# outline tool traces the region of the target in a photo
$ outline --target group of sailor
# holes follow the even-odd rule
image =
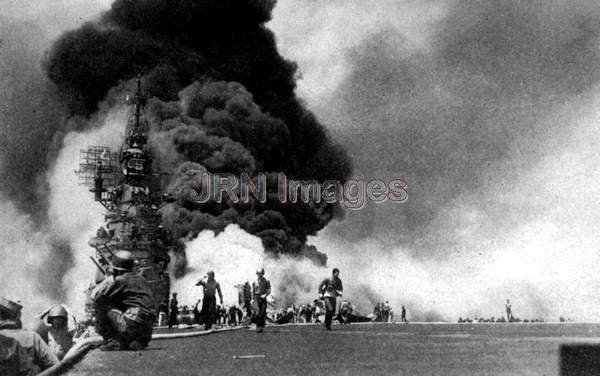
[[[94,315],[95,331],[103,337],[104,341],[100,348],[105,351],[118,350],[140,350],[146,347],[151,340],[155,316],[152,292],[146,280],[133,270],[134,260],[132,253],[128,251],[119,251],[112,257],[109,275],[92,290],[91,297],[94,302]],[[0,297],[0,352],[0,375],[33,375],[52,367],[65,357],[74,344],[73,339],[77,331],[82,329],[84,325],[78,324],[75,318],[64,305],[54,305],[37,316],[38,324],[33,331],[23,329],[21,315],[23,306],[18,302]]]
[[[93,302],[95,331],[102,336],[104,343],[99,348],[104,351],[125,350],[141,350],[147,347],[152,338],[153,328],[156,318],[156,313],[152,291],[143,277],[134,271],[134,257],[130,251],[117,251],[110,261],[108,276],[92,289],[90,296]],[[0,349],[0,375],[34,375],[55,365],[66,355],[73,346],[74,335],[83,325],[78,326],[74,316],[62,305],[55,305],[38,315],[41,323],[34,332],[23,329],[21,319],[22,304],[0,297]],[[245,286],[248,291],[244,294],[245,303],[254,307],[247,311],[256,327],[256,331],[260,333],[264,331],[267,315],[267,298],[271,293],[271,283],[265,276],[264,268],[256,270],[257,279],[250,286]],[[205,329],[210,329],[217,317],[216,296],[224,304],[221,289],[213,271],[209,271],[195,286],[202,286],[204,294],[201,314],[204,318]],[[323,280],[318,287],[319,296],[325,308],[325,328],[330,330],[337,304],[336,299],[342,296],[343,286],[339,274],[339,270],[335,267],[330,277]],[[171,313],[175,312],[178,305],[175,292],[169,303],[170,307],[169,324],[173,319]]]

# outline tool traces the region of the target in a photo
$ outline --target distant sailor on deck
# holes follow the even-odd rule
[[[406,316],[406,310],[404,306],[402,306],[401,311],[401,322],[408,323]]]
[[[252,303],[251,305],[252,297],[252,291],[250,283],[247,281],[243,284],[242,290],[243,298],[243,302],[245,313],[247,318],[251,318],[252,316]]]
[[[200,314],[204,323],[205,330],[210,329],[217,319],[216,293],[218,293],[221,307],[223,304],[223,297],[220,285],[215,279],[215,275],[214,271],[209,271],[204,278],[197,282],[195,286],[202,286],[204,295],[202,305],[202,309]]]
[[[172,297],[169,303],[168,325],[168,328],[171,329],[174,325],[177,326],[178,322],[177,318],[179,313],[179,304],[177,298],[177,293],[173,292],[175,293],[172,293]]]
[[[343,287],[342,282],[339,276],[339,269],[334,268],[332,272],[332,277],[324,279],[320,284],[318,290],[321,297],[324,300],[326,312],[325,319],[325,326],[327,330],[331,330],[331,326],[332,320],[335,314],[336,306],[336,299],[338,296],[342,297]]]
[[[267,314],[267,297],[271,292],[271,288],[270,281],[265,278],[264,277],[265,272],[263,268],[257,270],[257,280],[253,282],[252,288],[255,305],[257,311],[256,316],[256,332],[261,333],[265,326],[265,322]]]
[[[168,299],[164,299],[160,304],[158,310],[158,318],[157,325],[159,326],[163,326],[167,323],[168,311]]]
[[[507,299],[505,307],[506,309],[506,313],[508,323],[513,321],[512,308],[511,304],[510,303],[509,299]]]
[[[143,277],[133,272],[134,262],[132,253],[128,251],[117,251],[111,261],[111,269],[114,275],[108,277],[93,289],[91,296],[95,303],[97,332],[105,338],[105,343],[100,349],[105,351],[120,350],[140,350],[146,347],[151,340],[155,315],[154,303],[151,289]]]

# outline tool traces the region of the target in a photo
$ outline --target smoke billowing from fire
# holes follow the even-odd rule
[[[20,299],[25,307],[25,322],[50,304],[65,300],[67,293],[61,279],[74,265],[72,245],[63,232],[55,232],[48,220],[47,212],[50,206],[50,187],[46,175],[62,145],[62,139],[69,131],[87,126],[88,121],[65,121],[64,105],[60,101],[57,88],[48,80],[42,69],[41,62],[54,37],[68,27],[75,27],[82,18],[93,17],[100,8],[100,4],[83,1],[70,1],[67,10],[65,4],[52,1],[38,2],[34,5],[10,2],[2,5],[0,21],[0,128],[2,136],[0,143],[0,170],[2,177],[0,184],[0,225],[2,229],[2,241],[0,255],[3,260],[0,275],[0,295]],[[79,204],[67,199],[59,204],[66,207]]]
[[[130,79],[142,70],[155,78],[150,95],[156,95],[162,100],[177,100],[178,88],[186,87],[196,81],[205,82],[209,80],[241,83],[252,96],[252,100],[265,113],[284,122],[290,134],[286,145],[279,145],[281,160],[270,159],[264,168],[280,170],[294,177],[310,179],[344,179],[350,174],[350,164],[343,151],[332,142],[323,126],[304,107],[295,95],[296,64],[286,60],[278,53],[273,33],[263,25],[269,20],[275,2],[270,0],[238,0],[197,2],[193,1],[142,1],[116,0],[99,23],[87,23],[79,29],[67,33],[58,40],[52,49],[46,65],[48,76],[57,84],[68,99],[71,110],[80,114],[88,114],[94,111],[109,89],[122,80]],[[213,86],[213,98],[218,101],[219,86]],[[205,107],[223,110],[210,103],[198,104]],[[225,97],[230,89],[223,88]],[[254,144],[252,152],[260,147]]]
[[[511,298],[517,316],[556,318],[560,314],[580,319],[597,320],[598,225],[597,185],[598,141],[599,13],[595,0],[516,1],[463,0],[441,1],[280,0],[269,27],[275,31],[282,54],[299,62],[300,71],[276,52],[273,35],[262,23],[270,18],[272,2],[240,1],[244,12],[224,13],[231,1],[215,2],[205,19],[193,1],[170,2],[180,7],[165,7],[162,1],[118,1],[102,19],[63,36],[44,65],[58,83],[69,110],[85,116],[94,112],[110,88],[144,70],[147,89],[159,97],[149,103],[155,140],[178,143],[178,147],[163,149],[161,162],[177,168],[174,190],[185,190],[186,180],[204,168],[223,166],[236,170],[280,168],[296,177],[347,176],[347,164],[328,160],[325,169],[316,161],[326,161],[333,143],[319,143],[325,133],[294,97],[294,77],[303,76],[296,90],[319,117],[334,127],[332,134],[350,150],[358,177],[407,179],[410,200],[402,205],[372,205],[359,212],[349,212],[344,222],[334,222],[309,242],[328,255],[329,265],[341,267],[348,297],[366,312],[368,303],[388,298],[394,307],[406,303],[413,318],[453,320],[464,315],[500,315],[504,299]],[[22,73],[35,72],[9,85],[23,91],[2,104],[2,127],[10,126],[10,140],[0,158],[8,184],[3,194],[21,209],[29,205],[30,192],[58,153],[47,141],[54,136],[59,147],[65,133],[99,124],[83,121],[76,125],[43,120],[60,118],[51,88],[40,90],[39,47],[23,31],[11,39],[3,30],[2,77],[22,77],[5,58],[10,39],[20,41],[8,50],[19,59]],[[198,208],[179,196],[176,204],[166,209],[165,218],[179,234],[209,229],[224,231],[215,237],[209,231],[185,242],[190,250],[227,243],[254,261],[262,257],[257,238],[246,233],[243,247],[236,248],[234,225],[255,227],[249,231],[274,245],[297,236],[298,241],[322,228],[320,218],[310,231],[287,218],[279,208],[249,215],[249,223],[243,223],[245,208],[221,206]],[[296,276],[296,291],[314,290],[299,299],[312,300],[316,281],[330,272],[307,262],[290,263],[286,275]],[[256,117],[277,136],[268,153],[286,152],[283,162],[262,157],[244,138],[260,139],[263,128],[254,127]],[[27,234],[40,234],[40,254],[64,254],[47,247],[43,230],[33,225]],[[209,98],[219,98],[190,112],[186,97]],[[41,163],[24,164],[18,154],[31,149]],[[205,273],[203,265],[189,265],[190,279]],[[33,97],[37,111],[48,108],[48,116],[27,114]],[[214,259],[211,268],[228,270],[225,260]],[[198,144],[214,154],[194,154]],[[48,206],[43,195],[34,208]],[[273,270],[271,280],[283,281]],[[63,63],[71,55],[77,64]]]
[[[284,204],[277,198],[276,185],[271,184],[266,203],[261,204],[253,196],[249,202],[235,203],[228,200],[221,203],[213,202],[202,204],[195,202],[191,193],[198,190],[202,182],[201,174],[207,172],[238,176],[242,173],[252,176],[260,172],[272,172],[273,178],[285,162],[290,140],[290,131],[284,122],[265,113],[254,103],[252,95],[239,83],[207,82],[203,84],[196,82],[181,91],[180,102],[165,102],[155,99],[150,100],[147,108],[151,125],[150,144],[157,159],[156,167],[161,171],[175,171],[169,190],[178,200],[162,210],[164,224],[177,239],[195,236],[205,229],[220,231],[233,222],[249,233],[261,237],[266,250],[272,254],[304,255],[324,265],[326,257],[314,248],[304,244],[308,235],[314,235],[334,217],[334,206],[315,203]],[[175,267],[178,273],[183,272],[184,264]]]
[[[51,256],[54,239],[43,231],[36,230],[35,226],[30,218],[24,215],[12,204],[2,199],[1,207],[2,217],[0,221],[0,230],[3,235],[2,255],[3,261],[0,266],[0,281],[2,285],[2,293],[9,298],[20,299],[24,302],[30,303],[26,297],[39,296],[38,302],[39,306],[33,307],[26,304],[25,311],[25,318],[36,312],[36,309],[48,304],[54,299],[59,298],[61,294],[59,292],[61,287],[53,277],[54,272],[64,272],[68,269],[68,265],[61,265],[53,261]],[[41,276],[28,283],[27,280],[33,275]]]
[[[191,305],[195,303],[201,295],[202,288],[194,285],[210,270],[215,271],[217,280],[221,285],[226,305],[238,304],[238,291],[235,286],[256,279],[256,269],[264,268],[272,285],[272,294],[277,306],[286,307],[294,303],[313,301],[317,283],[316,279],[326,270],[307,259],[300,260],[288,255],[283,255],[275,259],[263,248],[261,239],[243,230],[236,225],[230,225],[217,235],[211,231],[204,231],[197,238],[186,243],[189,265],[186,275],[173,283],[173,291],[178,291],[178,298],[181,303]]]
[[[79,155],[81,150],[86,150],[89,145],[104,145],[116,150],[120,147],[128,117],[128,109],[121,104],[110,108],[104,108],[87,121],[89,130],[71,132],[66,135],[57,154],[53,167],[48,172],[48,182],[49,186],[48,197],[48,217],[50,221],[49,229],[52,233],[60,234],[72,251],[70,256],[72,267],[61,273],[62,286],[62,295],[72,308],[74,312],[79,314],[83,313],[85,297],[84,291],[91,285],[90,276],[96,273],[95,267],[90,261],[89,256],[93,254],[88,243],[90,237],[94,235],[99,227],[104,225],[104,209],[94,201],[88,187],[79,185],[77,177],[73,178],[74,173],[79,167]],[[124,95],[114,94],[119,97],[116,101],[122,100]]]
[[[600,10],[595,1],[489,1],[471,0],[404,2],[383,0],[375,2],[345,1],[297,1],[280,3],[271,26],[280,38],[284,53],[300,63],[305,81],[298,88],[309,97],[310,107],[333,128],[333,132],[352,153],[356,175],[372,178],[403,177],[408,183],[410,196],[406,205],[372,205],[358,213],[350,212],[343,223],[333,223],[319,236],[317,245],[331,255],[330,247],[356,250],[372,256],[374,278],[393,267],[393,278],[382,278],[394,282],[389,291],[375,291],[374,296],[399,303],[406,302],[437,310],[445,320],[473,314],[499,316],[506,298],[510,298],[519,316],[557,319],[558,315],[597,320],[598,306],[591,297],[599,282],[589,265],[600,266],[597,254],[599,239],[592,229],[598,226],[597,175],[598,106],[600,69]],[[314,48],[318,41],[341,48]],[[290,19],[291,14],[308,22],[300,24]]]
[[[343,150],[331,141],[325,130],[294,96],[296,66],[278,55],[273,34],[263,26],[270,18],[274,1],[218,1],[210,2],[124,1],[118,0],[98,23],[89,23],[62,36],[51,50],[46,66],[49,77],[58,85],[74,113],[87,115],[93,112],[111,87],[141,71],[148,72],[144,78],[147,95],[151,97],[148,108],[151,125],[150,137],[158,171],[175,173],[172,186],[179,201],[163,210],[164,223],[177,239],[196,235],[206,229],[221,231],[229,223],[236,223],[245,230],[262,238],[266,249],[275,254],[307,255],[324,264],[327,257],[305,244],[307,236],[317,234],[333,217],[337,207],[330,204],[309,204],[285,205],[272,198],[265,205],[255,202],[239,205],[227,202],[198,205],[184,196],[198,182],[200,172],[227,174],[286,173],[293,177],[310,180],[336,179],[342,181],[350,174],[350,163]],[[185,263],[175,263],[176,275],[184,273]]]
[[[97,211],[71,211],[72,204],[84,209],[82,202],[90,202],[65,174],[73,172],[79,148],[85,148],[84,142],[102,144],[94,135],[107,135],[111,125],[109,114],[115,112],[124,86],[117,85],[144,71],[144,86],[150,98],[148,113],[151,123],[151,142],[157,168],[173,174],[172,187],[178,201],[163,209],[164,222],[177,238],[192,238],[205,229],[220,231],[232,222],[261,237],[264,247],[272,254],[304,255],[319,263],[325,263],[326,256],[306,244],[306,238],[324,227],[337,211],[334,205],[308,204],[284,205],[271,198],[264,206],[253,203],[241,205],[211,203],[201,206],[185,199],[192,171],[205,170],[222,174],[280,172],[299,179],[344,179],[350,174],[350,163],[343,150],[331,141],[324,128],[294,95],[296,66],[278,54],[273,34],[264,26],[274,5],[272,1],[206,2],[200,6],[193,2],[150,1],[146,2],[117,1],[101,17],[61,36],[53,45],[43,62],[47,75],[57,86],[51,86],[38,70],[45,41],[32,50],[30,55],[19,58],[36,66],[23,72],[33,72],[32,88],[25,86],[25,94],[34,93],[49,103],[12,104],[2,114],[10,118],[5,122],[15,133],[5,132],[17,147],[2,156],[6,172],[15,176],[4,189],[27,211],[34,212],[37,226],[45,226],[41,233],[58,234],[57,246],[49,246],[50,259],[76,265],[65,277],[63,283],[69,288],[53,297],[58,300],[66,296],[73,303],[75,290],[86,287],[79,279],[89,271],[80,252],[96,221],[91,216],[101,217]],[[182,245],[177,250],[173,270],[180,276],[186,271]],[[18,81],[20,71],[7,61],[5,76]],[[25,118],[27,104],[34,106],[32,113],[38,112],[39,119]],[[51,224],[46,226],[46,215],[41,215],[47,209]],[[31,133],[23,132],[21,123],[32,129]],[[100,126],[99,132],[86,130]],[[8,92],[9,98],[21,98]]]
[[[109,10],[98,18],[58,38],[43,61],[44,68],[54,87],[34,68],[34,88],[26,88],[26,94],[34,93],[50,103],[46,106],[29,102],[46,122],[18,118],[27,112],[24,105],[12,105],[3,114],[13,115],[6,123],[18,130],[21,124],[31,127],[33,135],[26,132],[7,134],[21,147],[3,155],[7,173],[14,173],[14,181],[5,189],[23,197],[14,197],[25,209],[36,213],[36,223],[44,224],[46,215],[39,216],[46,208],[53,223],[43,231],[58,233],[66,248],[50,247],[52,257],[77,265],[62,281],[70,288],[55,298],[68,296],[72,303],[72,291],[83,286],[77,278],[86,274],[79,251],[94,222],[90,217],[94,212],[83,213],[68,211],[74,200],[88,202],[65,174],[73,171],[75,156],[84,141],[106,144],[86,130],[102,125],[98,134],[106,134],[108,113],[116,111],[118,85],[143,71],[145,88],[150,97],[151,139],[157,167],[174,174],[172,188],[177,192],[185,191],[182,175],[199,168],[224,174],[235,173],[282,172],[299,179],[343,179],[349,175],[351,166],[343,150],[332,142],[324,128],[294,95],[296,66],[278,54],[273,34],[264,26],[274,5],[273,1],[194,2],[134,1],[115,1]],[[264,205],[235,206],[227,203],[200,207],[178,195],[178,201],[164,209],[165,224],[179,237],[193,237],[205,229],[222,230],[231,222],[262,238],[265,248],[272,253],[308,256],[316,262],[325,263],[325,255],[306,245],[306,238],[325,226],[336,210],[333,205],[310,205],[284,206],[271,201]],[[39,66],[45,41],[35,48],[30,55],[20,59]],[[7,63],[7,77],[14,78],[20,72]],[[185,262],[175,262],[175,272],[179,275],[184,272]],[[32,158],[23,158],[18,152],[30,154],[32,150],[39,154]],[[49,195],[49,199],[42,194],[34,195],[33,188]],[[49,92],[37,89],[47,85]],[[179,248],[178,261],[183,259]]]

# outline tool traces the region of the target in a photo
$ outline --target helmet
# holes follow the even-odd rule
[[[210,276],[214,277],[215,275],[214,271],[211,270],[206,273],[208,275],[206,276]]]
[[[60,317],[67,318],[68,316],[67,312],[63,306],[59,304],[52,306],[48,313],[48,318],[55,317]]]
[[[111,263],[112,268],[116,270],[125,271],[129,271],[133,269],[134,263],[134,259],[133,255],[130,251],[126,251],[122,250],[115,253],[112,258]]]
[[[256,270],[256,274],[264,275],[265,273],[264,268],[259,268]]]
[[[0,297],[0,309],[1,309],[8,313],[13,314],[15,315],[20,313],[23,307],[22,305],[14,301],[9,300],[3,297]]]
[[[335,274],[336,272],[339,273],[339,269],[336,267],[337,268],[333,268],[332,273]]]

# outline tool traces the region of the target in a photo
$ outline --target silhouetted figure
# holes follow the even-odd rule
[[[244,308],[247,318],[251,318],[252,316],[252,289],[250,284],[247,280],[242,287],[243,295]]]
[[[202,286],[204,294],[202,304],[202,309],[200,314],[204,323],[205,330],[209,330],[218,319],[221,312],[217,310],[216,299],[216,293],[218,293],[220,300],[220,305],[223,306],[223,298],[220,285],[215,279],[215,275],[214,271],[209,271],[203,279],[197,282],[196,286]]]
[[[325,318],[325,326],[327,330],[331,330],[331,326],[332,320],[335,314],[336,308],[336,299],[338,296],[342,297],[343,287],[342,282],[339,276],[339,269],[334,268],[332,272],[332,277],[324,279],[320,284],[318,289],[321,296],[322,300],[324,300],[326,313]]]
[[[406,310],[404,306],[402,306],[401,309],[401,322],[408,323],[406,316]]]
[[[173,293],[170,301],[169,306],[168,328],[171,330],[173,325],[177,326],[178,322],[177,317],[179,313],[179,307],[177,299],[177,293]]]
[[[256,332],[261,333],[265,326],[265,322],[267,314],[267,297],[271,292],[271,286],[269,281],[264,276],[265,272],[262,268],[256,271],[257,276],[257,280],[253,282],[252,290],[253,294],[254,302],[256,306],[257,311],[256,316]]]
[[[510,303],[509,299],[507,299],[505,307],[506,308],[506,312],[507,320],[508,322],[512,322],[514,318],[512,314],[512,307]]]

